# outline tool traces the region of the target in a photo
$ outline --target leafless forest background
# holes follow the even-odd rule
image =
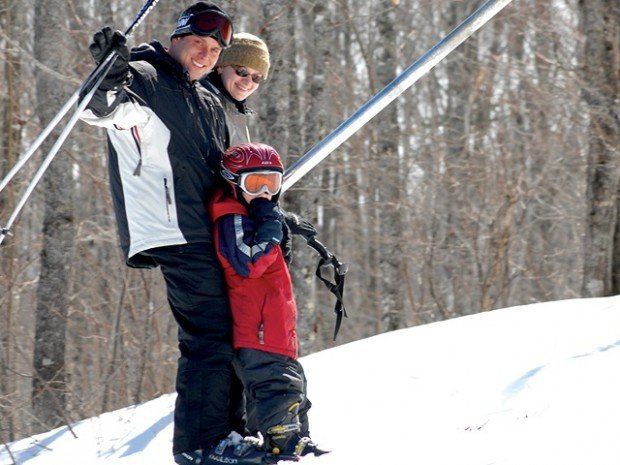
[[[283,196],[285,206],[317,223],[321,240],[350,266],[346,294],[347,313],[338,344],[401,328],[497,308],[540,301],[617,294],[620,286],[619,167],[620,0],[516,0]],[[132,270],[122,264],[108,190],[104,133],[80,122],[50,168],[0,250],[0,440],[5,442],[173,391],[177,355],[176,328],[170,316],[159,271]],[[478,0],[235,0],[218,2],[235,17],[236,29],[264,36],[271,49],[273,66],[270,79],[253,98],[260,140],[275,146],[290,165],[483,3]],[[1,179],[93,68],[87,47],[93,32],[108,24],[124,31],[143,4],[140,0],[0,0],[0,175]],[[303,354],[333,346],[333,300],[313,276],[316,258],[302,242],[295,242],[294,279],[301,313],[300,330]],[[166,43],[183,2],[161,0],[131,41],[135,44],[155,38]],[[0,195],[0,226],[4,226],[22,190],[40,163],[42,153]]]

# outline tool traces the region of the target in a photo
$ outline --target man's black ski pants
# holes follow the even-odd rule
[[[207,448],[231,432],[230,406],[233,352],[232,347],[232,321],[224,278],[212,244],[206,243],[189,244],[151,249],[148,253],[161,268],[167,287],[167,295],[172,312],[179,327],[178,336],[180,352],[176,382],[177,398],[175,407],[173,449],[174,454]]]

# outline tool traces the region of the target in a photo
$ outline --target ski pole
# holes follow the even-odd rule
[[[71,131],[77,122],[81,113],[87,105],[112,65],[113,61],[110,61],[95,83],[80,103],[69,121],[50,150],[32,179],[26,188],[8,220],[6,225],[0,229],[0,246],[5,237],[10,234],[10,229],[36,186],[42,177]]]
[[[444,38],[428,51],[419,59],[397,77],[327,136],[291,165],[285,172],[282,187],[282,192],[287,190],[311,170],[401,94],[416,82],[481,27],[513,0],[488,0]]]
[[[117,53],[114,51],[109,54],[97,66],[91,73],[80,87],[74,93],[49,123],[7,174],[0,183],[0,192],[4,189],[9,182],[32,156],[78,100],[80,95],[94,83],[103,71],[107,72],[109,69],[108,64],[116,59]],[[147,1],[125,33],[127,37],[131,36],[138,25],[143,21],[146,16],[159,0],[147,0]]]
[[[70,108],[78,99],[82,91],[88,89],[74,113],[52,147],[22,195],[5,226],[0,228],[0,246],[6,236],[10,234],[11,227],[33,191],[78,120],[80,115],[92,98],[97,89],[106,76],[117,56],[116,52],[112,51],[100,63],[77,91],[73,95],[26,153],[20,162],[9,173],[0,186],[0,191],[39,147]],[[144,19],[159,0],[147,0],[133,22],[124,34],[128,37],[132,35],[135,29]]]

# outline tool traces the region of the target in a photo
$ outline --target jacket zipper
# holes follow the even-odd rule
[[[264,324],[262,323],[260,323],[258,331],[258,334],[259,344],[263,345],[265,344],[264,337]]]
[[[196,88],[198,84],[197,82],[193,82],[190,86],[190,91],[192,102],[193,103],[187,102],[193,116],[195,107],[197,110],[197,117],[202,124],[198,124],[197,128],[203,139],[208,144],[203,148],[202,157],[208,167],[215,173],[219,173],[219,162],[215,163],[209,158],[208,154],[213,146],[220,149],[222,153],[226,150],[220,147],[220,143],[212,124],[207,121],[204,112],[200,110],[201,102]],[[217,111],[217,103],[213,102],[213,108],[214,112]],[[222,117],[225,118],[225,114],[222,106],[220,104],[220,108],[222,112]],[[210,131],[211,139],[207,135],[206,130]]]
[[[169,190],[167,178],[164,178],[165,197],[166,199],[166,208],[168,220],[168,222],[171,222],[170,211],[170,205],[172,205],[172,201]]]
[[[131,132],[136,145],[139,157],[139,160],[137,165],[133,173],[134,176],[140,176],[141,174],[142,162],[142,155],[140,139],[140,135],[137,126],[133,126],[131,129]]]

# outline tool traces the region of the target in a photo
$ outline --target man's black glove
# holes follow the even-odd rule
[[[282,251],[285,262],[290,265],[292,261],[292,237],[290,229],[285,221],[282,226],[283,234],[283,238],[280,244],[280,247]]]
[[[129,62],[130,52],[126,44],[127,40],[125,35],[120,31],[114,31],[109,27],[104,27],[102,30],[94,34],[93,41],[89,46],[89,50],[95,61],[98,64],[105,59],[108,54],[115,50],[118,55],[111,68],[99,87],[102,91],[115,90],[121,86],[129,82]]]
[[[285,222],[289,229],[291,234],[304,236],[303,237],[307,240],[312,237],[317,235],[317,231],[313,225],[308,221],[296,214],[282,210],[281,211]]]
[[[277,203],[271,201],[265,198],[258,198],[253,200],[249,205],[249,214],[259,225],[256,231],[254,239],[255,243],[270,242],[278,246],[281,242],[283,237],[283,226],[281,213]]]

